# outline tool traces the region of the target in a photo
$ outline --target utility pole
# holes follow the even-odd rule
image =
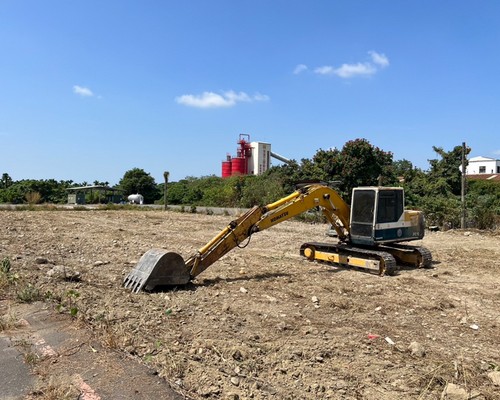
[[[164,175],[164,211],[166,211],[168,207],[167,204],[167,189],[169,174],[169,172],[165,171],[163,175]]]
[[[464,141],[462,144],[462,163],[461,190],[461,229],[465,229],[466,227],[466,208],[465,201],[466,179],[466,144]]]

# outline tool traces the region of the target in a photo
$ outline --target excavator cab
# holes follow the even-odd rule
[[[404,192],[402,187],[360,187],[353,189],[350,218],[350,237],[353,244],[370,246],[379,244],[399,242],[422,239],[424,235],[424,219],[422,211],[404,210]]]

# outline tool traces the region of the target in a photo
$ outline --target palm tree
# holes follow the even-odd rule
[[[2,176],[1,180],[1,184],[0,186],[3,188],[7,188],[12,185],[13,182],[11,177],[10,177],[8,173],[3,173]]]

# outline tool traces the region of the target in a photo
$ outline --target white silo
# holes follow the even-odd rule
[[[263,173],[268,170],[271,166],[271,144],[263,142],[251,142],[251,146],[252,150],[251,156],[248,161],[248,174],[259,175]]]

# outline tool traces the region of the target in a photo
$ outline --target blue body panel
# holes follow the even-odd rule
[[[423,238],[423,231],[422,233],[417,225],[413,227],[406,227],[383,229],[375,230],[374,241],[375,242],[399,241],[416,240]]]

